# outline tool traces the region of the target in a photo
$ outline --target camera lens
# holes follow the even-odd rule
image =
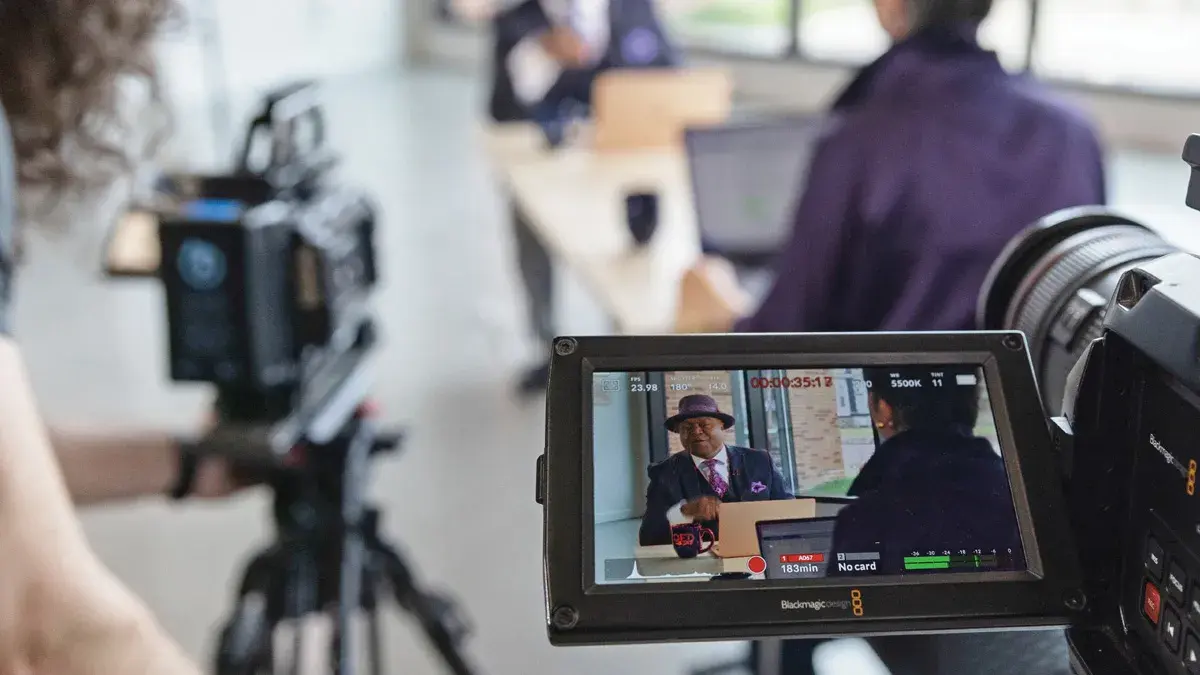
[[[1175,248],[1145,226],[1103,207],[1083,207],[1056,212],[1040,221],[1012,241],[991,268],[980,295],[977,316],[978,327],[985,330],[1019,330],[1026,334],[1045,407],[1051,415],[1059,412],[1068,373],[1089,343],[1101,334],[1106,307],[1123,272],[1143,262],[1174,252]]]

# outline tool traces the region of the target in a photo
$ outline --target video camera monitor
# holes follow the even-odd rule
[[[1078,608],[1080,573],[1064,507],[1060,477],[1023,336],[1014,332],[763,335],[558,339],[548,399],[548,448],[538,480],[545,507],[548,620],[551,641],[558,644],[910,632],[1065,626]]]

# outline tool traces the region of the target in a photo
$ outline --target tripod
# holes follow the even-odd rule
[[[396,450],[400,438],[378,434],[361,408],[348,421],[341,433],[324,445],[297,444],[287,456],[284,467],[273,470],[274,514],[278,535],[277,541],[252,557],[243,576],[235,609],[220,633],[215,672],[219,675],[280,675],[279,664],[286,655],[277,653],[274,637],[281,622],[298,620],[328,612],[336,613],[326,672],[338,675],[382,674],[382,639],[379,623],[380,598],[386,588],[401,608],[414,616],[450,672],[456,675],[471,675],[475,672],[458,648],[469,630],[453,601],[419,587],[403,557],[378,534],[379,511],[366,505],[364,495],[370,459],[376,453]],[[356,617],[359,610],[366,614],[368,668],[360,668],[354,657]],[[303,658],[303,635],[298,630],[290,650],[291,673],[297,673]]]

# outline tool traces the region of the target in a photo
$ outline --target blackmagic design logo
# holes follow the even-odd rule
[[[851,601],[843,600],[793,601],[781,600],[781,610],[798,610],[821,611],[828,609],[836,609],[843,610],[851,608]]]
[[[1152,433],[1149,437],[1149,444],[1167,463],[1173,467],[1180,473],[1182,477],[1186,477],[1187,473],[1183,466],[1156,436]]]
[[[862,592],[858,589],[853,589],[851,592],[851,605],[854,616],[859,617],[863,616],[865,612],[862,597]]]

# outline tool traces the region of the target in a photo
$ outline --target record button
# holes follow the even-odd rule
[[[1151,623],[1155,625],[1159,623],[1162,607],[1160,594],[1157,588],[1153,584],[1148,582],[1145,586],[1144,593],[1143,610],[1144,614]]]

